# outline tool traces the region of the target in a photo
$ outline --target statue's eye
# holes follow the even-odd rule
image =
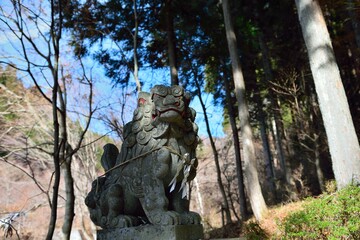
[[[176,97],[182,96],[183,94],[183,88],[179,86],[173,86],[171,89],[172,95]]]
[[[162,96],[156,93],[153,93],[151,97],[152,100],[159,100],[157,99],[162,98],[163,100],[164,96]]]
[[[154,94],[165,97],[168,93],[168,88],[164,86],[160,85],[156,86],[152,89],[153,96]]]

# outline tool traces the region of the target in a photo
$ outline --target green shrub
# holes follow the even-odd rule
[[[283,239],[360,239],[360,187],[356,186],[350,186],[334,193],[325,195],[317,199],[308,199],[303,210],[293,213],[286,218],[282,224]]]

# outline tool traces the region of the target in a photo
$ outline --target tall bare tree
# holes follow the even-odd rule
[[[61,167],[63,170],[66,193],[64,221],[62,230],[64,239],[70,239],[70,235],[74,216],[74,207],[75,199],[71,166],[73,156],[80,148],[94,111],[92,104],[92,79],[85,75],[79,78],[82,83],[88,87],[89,91],[88,113],[85,117],[85,124],[76,144],[71,146],[68,140],[68,111],[67,104],[68,100],[67,87],[67,78],[62,70],[61,60],[61,44],[63,21],[63,10],[65,7],[62,0],[53,0],[43,3],[35,1],[24,2],[19,0],[16,0],[0,6],[0,21],[5,27],[1,29],[9,40],[9,45],[11,45],[17,53],[15,57],[10,50],[0,62],[14,68],[18,71],[26,74],[27,77],[34,85],[43,98],[47,100],[52,106],[53,136],[53,144],[52,157],[54,169],[54,178],[51,182],[53,190],[50,204],[51,210],[51,215],[46,239],[52,239],[58,217],[57,213],[58,209],[58,200],[61,171]],[[51,90],[50,98],[47,92],[49,87]]]
[[[355,181],[360,182],[360,149],[349,107],[336,60],[328,30],[319,4],[317,0],[295,0],[299,19],[308,53],[310,64],[323,120],[326,132],[336,181],[339,189]]]
[[[255,149],[254,147],[252,130],[249,121],[249,113],[245,93],[245,84],[241,67],[239,60],[236,37],[231,19],[229,1],[227,0],[223,0],[222,3],[223,12],[225,25],[226,35],[230,57],[232,65],[233,79],[235,88],[235,92],[238,103],[238,107],[240,122],[240,128],[243,145],[243,150],[244,172],[247,191],[253,212],[257,220],[260,221],[268,210],[263,196],[261,190],[256,167]]]

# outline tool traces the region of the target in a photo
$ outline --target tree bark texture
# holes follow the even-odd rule
[[[255,150],[253,142],[253,136],[251,127],[249,121],[249,113],[245,95],[245,84],[240,63],[239,60],[235,34],[231,19],[229,1],[227,0],[223,0],[222,4],[225,26],[226,34],[230,56],[232,64],[233,78],[239,113],[241,137],[243,142],[243,146],[244,170],[246,186],[252,209],[256,219],[260,221],[267,211],[267,207],[261,191],[256,165]]]
[[[70,159],[66,159],[66,160],[63,164],[63,171],[66,197],[65,208],[64,222],[62,226],[63,238],[65,240],[71,239],[70,238],[72,227],[73,222],[75,214],[74,215],[75,209],[74,210],[75,204],[74,183],[71,171],[71,157],[67,157]]]
[[[328,141],[332,161],[333,169],[337,183],[338,189],[342,188],[351,183],[355,180],[360,182],[360,149],[358,140],[356,135],[347,100],[332,46],[328,30],[320,7],[318,1],[314,0],[295,0],[303,35],[307,49],[312,73]]]

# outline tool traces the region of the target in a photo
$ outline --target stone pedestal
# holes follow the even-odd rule
[[[173,225],[167,226],[153,225],[145,225],[134,227],[116,229],[98,230],[97,233],[97,239],[100,240],[196,240],[203,239],[203,229],[202,225]]]

